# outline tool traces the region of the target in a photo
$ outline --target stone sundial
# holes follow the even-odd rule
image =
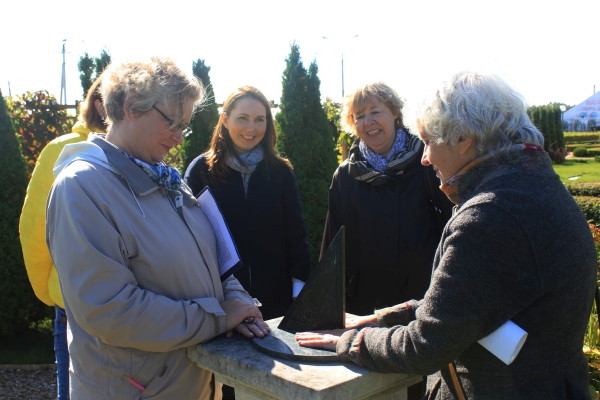
[[[304,287],[283,317],[267,321],[271,332],[263,338],[256,337],[252,339],[253,344],[259,349],[271,355],[291,360],[311,362],[318,362],[339,361],[335,352],[298,346],[294,336],[296,332],[301,332],[345,328],[345,229],[343,225],[311,274]]]

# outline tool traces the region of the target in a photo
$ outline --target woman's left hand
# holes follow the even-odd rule
[[[295,338],[299,345],[304,347],[321,348],[332,351],[336,351],[336,346],[339,339],[348,329],[338,329],[334,330],[326,330],[315,332],[308,332],[296,333]]]
[[[267,324],[263,320],[259,318],[255,318],[254,323],[248,324],[241,323],[234,329],[238,332],[248,338],[259,337],[263,337],[269,334],[269,328]],[[233,336],[233,331],[229,331],[225,337],[230,338]]]

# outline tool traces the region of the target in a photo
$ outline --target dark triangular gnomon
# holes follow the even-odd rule
[[[317,330],[345,328],[345,229],[343,225],[331,243],[320,261],[314,269],[304,287],[286,313],[278,327],[278,329],[292,333]]]

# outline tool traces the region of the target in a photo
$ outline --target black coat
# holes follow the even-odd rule
[[[445,228],[434,262],[435,269],[431,285],[424,299],[378,312],[380,324],[391,328],[368,329],[361,335],[355,330],[346,333],[337,344],[337,352],[343,358],[380,372],[431,374],[427,380],[427,399],[458,399],[447,365],[453,361],[467,399],[589,399],[587,361],[581,349],[596,288],[597,260],[594,242],[586,221],[579,208],[554,171],[547,153],[540,151],[501,152],[466,171],[456,186],[461,204]],[[513,363],[506,365],[476,342],[497,329],[509,319],[528,332],[528,337]]]
[[[184,178],[194,194],[198,194],[205,186],[209,186],[224,216],[240,254],[243,265],[234,275],[249,293],[260,300],[263,305],[261,311],[265,320],[283,316],[292,302],[292,277],[304,281],[308,279],[311,261],[307,238],[307,233],[302,215],[296,179],[291,169],[283,165],[274,165],[265,159],[258,163],[249,180],[247,197],[245,196],[241,173],[230,168],[226,184],[212,184],[208,178],[208,169],[204,155],[200,155],[189,165]]]
[[[433,260],[443,227],[451,215],[452,205],[439,187],[440,181],[434,174],[432,168],[421,166],[422,144],[417,157],[406,166],[402,174],[394,177],[385,184],[377,186],[357,180],[350,176],[350,163],[347,159],[335,171],[329,192],[329,205],[321,252],[325,251],[342,225],[346,225],[346,308],[348,312],[359,315],[373,314],[374,309],[392,306],[411,299],[422,299],[429,285],[432,271]],[[363,160],[356,141],[350,151],[358,160]],[[441,214],[436,212],[434,206],[441,210]]]

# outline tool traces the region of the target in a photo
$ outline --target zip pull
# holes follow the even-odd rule
[[[179,194],[175,196],[175,204],[176,208],[179,208],[183,206],[183,195]]]

